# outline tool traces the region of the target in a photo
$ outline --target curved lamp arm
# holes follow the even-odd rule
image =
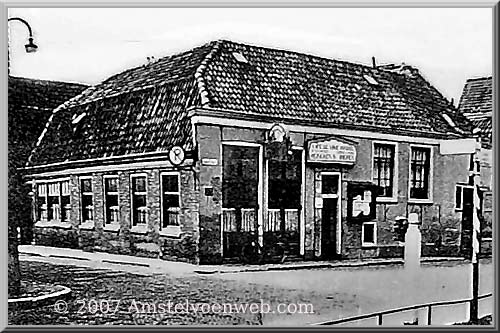
[[[33,41],[33,37],[32,30],[30,26],[27,21],[21,18],[17,17],[13,17],[8,19],[8,22],[14,21],[18,21],[22,23],[28,28],[29,36],[28,40],[28,44],[25,45],[26,51],[27,53],[36,52],[36,51],[38,47]]]

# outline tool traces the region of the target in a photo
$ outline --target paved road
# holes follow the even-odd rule
[[[125,271],[60,264],[60,259],[43,259],[44,262],[32,261],[21,261],[24,278],[45,283],[64,284],[73,289],[74,299],[69,302],[69,312],[60,314],[54,311],[53,305],[33,310],[9,311],[9,323],[19,325],[58,325],[149,324],[175,325],[184,324],[207,325],[272,325],[295,326],[415,303],[468,297],[468,265],[436,266],[425,265],[412,281],[399,266],[391,267],[255,272],[231,274],[218,274],[206,276],[192,275],[171,275],[154,273],[141,275]],[[127,307],[135,300],[141,302],[164,303],[169,300],[175,303],[193,302],[210,303],[269,303],[274,310],[278,304],[311,304],[314,309],[314,314],[294,314],[268,313],[261,316],[249,312],[231,313],[143,314],[131,313]],[[78,300],[87,302],[87,308],[90,300],[121,300],[119,311],[111,313],[85,311],[78,313],[79,305]],[[481,293],[490,292],[493,287],[492,264],[487,262],[481,265]]]
[[[425,264],[417,271],[410,274],[401,266],[388,266],[367,268],[327,269],[288,271],[250,272],[243,274],[223,274],[219,276],[223,279],[282,288],[299,290],[313,294],[318,293],[333,300],[339,293],[356,299],[357,308],[336,308],[329,315],[322,311],[312,318],[303,318],[307,321],[321,321],[374,312],[404,306],[439,301],[469,298],[471,282],[471,265],[463,263],[440,264]],[[490,260],[483,260],[480,265],[480,294],[493,292],[494,284],[493,266]],[[441,316],[445,316],[444,310],[439,310]],[[454,316],[450,316],[448,320],[453,321]]]

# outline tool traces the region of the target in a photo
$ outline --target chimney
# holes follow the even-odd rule
[[[376,65],[376,60],[374,56],[372,58],[372,64],[373,68],[374,68],[378,67]]]

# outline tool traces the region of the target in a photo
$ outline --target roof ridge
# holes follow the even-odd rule
[[[215,53],[219,50],[221,45],[225,40],[218,40],[211,43],[213,43],[212,49],[207,54],[198,67],[195,72],[194,77],[196,81],[201,99],[201,103],[203,107],[210,104],[209,94],[203,77],[204,74],[209,62],[212,60],[215,55]]]
[[[77,86],[86,87],[90,87],[91,85],[84,83],[73,81],[63,81],[46,79],[42,79],[25,77],[9,75],[8,78],[11,79],[19,80],[28,81],[36,83],[51,83],[65,85]]]
[[[492,75],[488,76],[480,77],[471,78],[469,78],[465,81],[468,82],[473,81],[488,80],[492,79]]]
[[[352,65],[361,67],[367,70],[379,70],[385,72],[387,71],[377,66],[374,69],[373,65],[352,61],[345,60],[341,60],[337,58],[329,57],[302,52],[289,49],[285,48],[277,47],[264,46],[251,43],[241,42],[237,42],[225,39],[221,39],[219,42],[225,42],[239,46],[257,48],[265,50],[282,52],[295,55],[308,57],[313,58],[317,60],[329,61],[337,63]]]

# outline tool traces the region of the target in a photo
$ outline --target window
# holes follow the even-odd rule
[[[462,210],[464,205],[464,195],[465,189],[468,189],[473,190],[473,186],[465,184],[458,184],[456,185],[455,196],[455,209],[458,210]]]
[[[70,200],[70,191],[69,180],[65,180],[63,181],[54,182],[43,184],[39,184],[37,191],[37,219],[40,221],[54,221],[69,222],[71,209]]]
[[[379,187],[378,192],[378,197],[383,197],[390,198],[394,196],[394,180],[395,176],[394,171],[395,167],[395,145],[389,144],[374,143],[373,148],[373,182]]]
[[[289,232],[298,232],[300,223],[299,219],[301,207],[302,166],[302,150],[292,149],[285,160],[269,157],[268,168],[268,216],[267,223],[264,227],[264,232],[268,231]]]
[[[179,184],[179,173],[165,173],[161,175],[162,203],[162,217],[161,228],[165,228],[168,226],[179,226],[180,195]]]
[[[60,186],[61,192],[61,221],[64,222],[69,222],[70,218],[71,207],[70,200],[70,185],[69,181],[63,181]]]
[[[118,185],[118,176],[104,176],[104,189],[105,211],[105,224],[119,223],[119,206],[118,202],[119,198]]]
[[[49,183],[48,186],[48,219],[51,220],[60,220],[60,183]]]
[[[411,149],[410,174],[410,199],[430,199],[430,186],[429,188],[430,180],[430,164],[431,154],[430,156],[431,148],[413,147]]]
[[[40,184],[38,185],[37,206],[37,210],[38,216],[37,214],[38,221],[48,221],[47,200],[47,184]]]
[[[92,180],[89,176],[89,178],[81,178],[80,181],[81,206],[82,216],[81,215],[82,223],[86,223],[93,222],[94,218],[93,195]]]
[[[146,225],[147,223],[148,210],[147,205],[147,188],[146,184],[147,178],[145,175],[134,175],[131,177],[132,187],[132,226],[142,225]]]
[[[376,222],[364,222],[362,225],[362,245],[365,246],[376,245]]]

